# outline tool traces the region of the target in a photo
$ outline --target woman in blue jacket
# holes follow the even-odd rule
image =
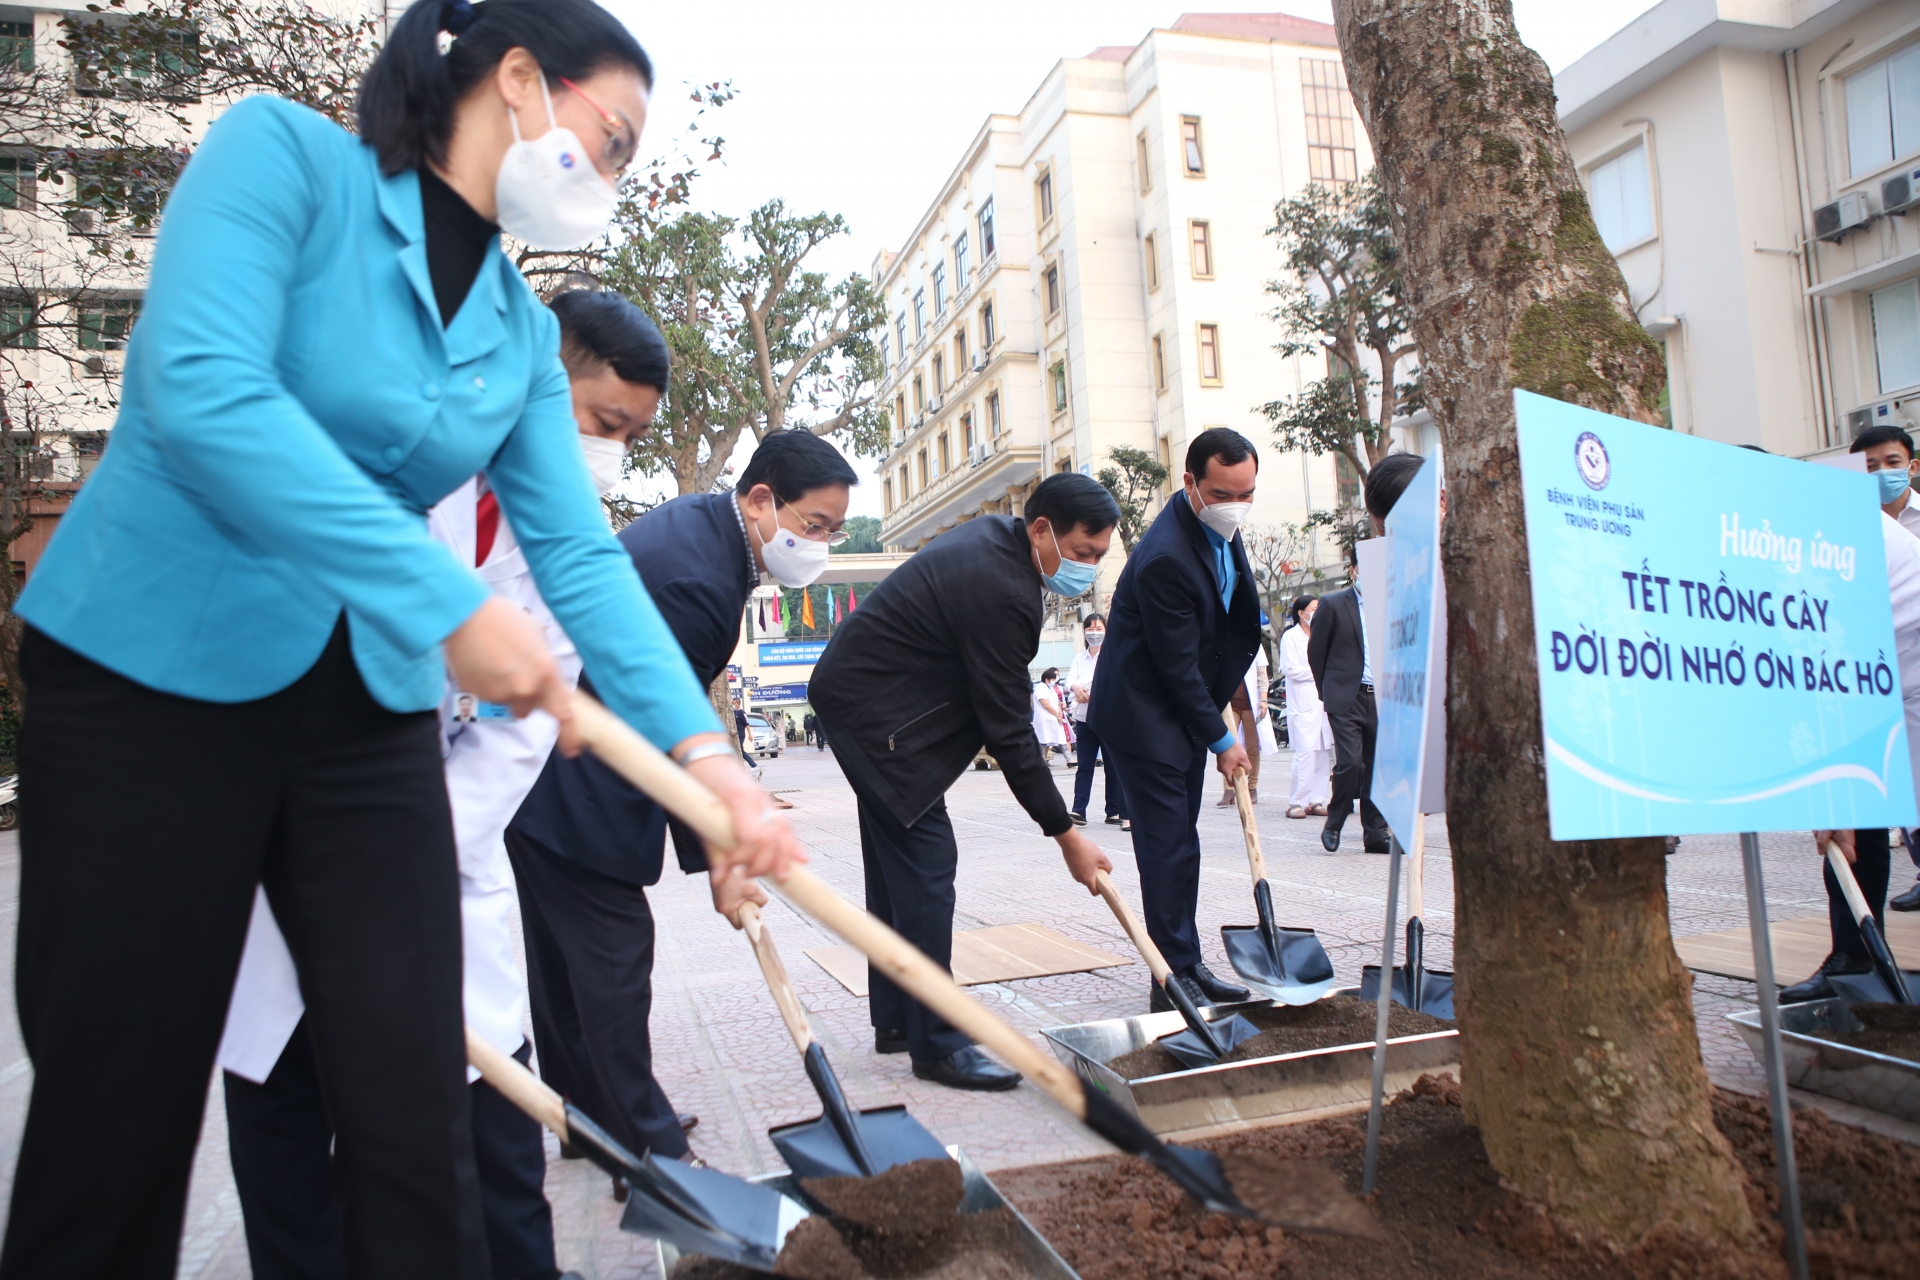
[[[579,445],[553,320],[499,248],[499,229],[541,249],[577,248],[603,233],[644,118],[652,68],[633,36],[590,0],[421,0],[404,13],[361,91],[359,139],[285,101],[256,97],[230,108],[211,129],[169,200],[110,447],[19,601],[29,699],[20,762],[36,783],[24,822],[16,997],[35,1073],[0,1276],[171,1277],[202,1106],[256,884],[264,884],[295,960],[336,1145],[346,1262],[352,1275],[487,1276],[464,1076],[457,871],[435,716],[445,668],[477,699],[555,715],[570,748],[566,689],[538,629],[427,534],[426,509],[483,469],[550,605],[612,709],[727,799],[752,873],[784,872],[798,847],[743,771],[700,686],[606,526]]]

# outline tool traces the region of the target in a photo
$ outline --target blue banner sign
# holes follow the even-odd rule
[[[1516,391],[1552,836],[1558,839],[1913,825],[1915,804],[1891,615],[1882,521],[1874,484],[1866,476],[1727,446]]]
[[[752,692],[752,700],[755,707],[797,704],[807,702],[807,682],[762,686]]]
[[[760,665],[809,665],[817,663],[824,651],[827,640],[759,643],[758,648]]]
[[[1385,634],[1370,636],[1378,712],[1378,732],[1370,795],[1403,845],[1409,845],[1420,812],[1425,769],[1444,767],[1444,760],[1429,766],[1428,757],[1430,707],[1443,693],[1433,680],[1435,636],[1444,636],[1443,620],[1439,620],[1438,538],[1440,529],[1439,466],[1430,459],[1417,471],[1394,506],[1385,525]]]

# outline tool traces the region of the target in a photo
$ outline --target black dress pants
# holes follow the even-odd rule
[[[333,1190],[332,1149],[334,1135],[326,1116],[315,1063],[303,1021],[296,1029],[266,1082],[254,1083],[230,1072],[223,1073],[231,1163],[243,1213],[252,1280],[340,1280],[344,1273],[338,1205]],[[470,1084],[476,1160],[494,1280],[548,1280],[556,1275],[551,1214],[544,1192],[545,1156],[541,1126],[482,1080]],[[525,1066],[533,1047],[525,1042],[513,1056]]]
[[[354,1277],[486,1277],[488,1270],[465,1075],[457,866],[435,714],[394,714],[374,702],[357,673],[344,618],[312,668],[285,690],[248,703],[219,704],[164,694],[126,679],[29,628],[22,651],[31,704],[21,741],[21,769],[36,780],[23,802],[16,1003],[35,1078],[13,1189],[1,1276],[172,1280],[201,1112],[257,886],[263,883],[299,973],[321,1094],[333,1123],[346,1275]]]
[[[656,929],[644,888],[602,874],[553,851],[509,825],[504,840],[517,882],[529,979],[530,1008],[541,1077],[631,1151],[678,1158],[690,1150],[671,1104],[653,1075],[649,1026]]]
[[[903,825],[881,801],[845,770],[857,800],[867,909],[936,963],[951,972],[952,932],[958,852],[954,830],[943,799],[937,802],[911,826]],[[870,1020],[877,1029],[905,1029],[909,1056],[916,1061],[935,1061],[971,1045],[970,1038],[907,994],[875,966],[868,965]]]
[[[1100,760],[1099,770],[1104,776],[1104,798],[1105,816],[1109,818],[1126,818],[1126,812],[1124,800],[1117,777],[1104,755],[1101,741],[1090,721],[1075,721],[1078,761],[1072,811],[1084,817],[1087,813],[1096,766],[1096,758]]]
[[[1186,765],[1176,765],[1114,750],[1110,744],[1106,746],[1111,768],[1118,776],[1132,825],[1131,836],[1141,885],[1143,914],[1147,931],[1174,973],[1183,972],[1202,959],[1196,917],[1201,860],[1197,820],[1207,786],[1209,753],[1205,745],[1194,744]]]
[[[1352,811],[1355,801],[1359,801],[1365,844],[1384,847],[1391,835],[1386,821],[1371,799],[1370,790],[1377,731],[1377,712],[1373,690],[1362,686],[1349,709],[1339,714],[1328,713],[1335,750],[1335,763],[1332,775],[1332,792],[1325,829],[1338,835]]]
[[[1891,846],[1888,828],[1880,827],[1854,831],[1856,858],[1851,870],[1877,924],[1884,930],[1884,908],[1891,872]],[[1833,949],[1864,960],[1867,951],[1854,918],[1832,869],[1823,859],[1823,878],[1829,905],[1830,929]]]

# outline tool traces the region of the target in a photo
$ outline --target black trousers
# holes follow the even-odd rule
[[[1106,747],[1111,768],[1118,776],[1132,824],[1131,834],[1142,893],[1143,914],[1149,935],[1175,973],[1183,971],[1203,959],[1195,921],[1201,861],[1197,821],[1207,783],[1209,753],[1204,745],[1196,744],[1186,765],[1173,765]]]
[[[340,1280],[344,1275],[338,1204],[333,1193],[332,1132],[325,1110],[316,1066],[303,1022],[296,1029],[266,1082],[254,1083],[229,1072],[223,1073],[231,1162],[243,1213],[252,1280]],[[556,1276],[551,1215],[544,1193],[545,1158],[541,1126],[482,1080],[470,1084],[475,1151],[494,1280],[549,1279]],[[513,1056],[524,1065],[532,1050],[526,1043]]]
[[[958,849],[953,827],[943,798],[909,827],[903,824],[853,776],[851,770],[844,770],[857,799],[867,910],[950,973]],[[909,1055],[917,1061],[936,1061],[971,1045],[970,1038],[908,995],[875,967],[868,965],[870,1018],[874,1028],[905,1029]]]
[[[1104,795],[1105,815],[1110,818],[1125,818],[1126,814],[1124,798],[1116,775],[1102,754],[1102,743],[1090,721],[1075,721],[1078,761],[1072,811],[1085,817],[1089,805],[1097,757],[1100,761],[1099,769],[1104,775]]]
[[[509,827],[504,838],[517,883],[529,979],[530,1007],[540,1071],[544,1080],[632,1151],[676,1158],[690,1150],[670,1102],[653,1075],[649,1026],[656,929],[644,888],[587,869]]]
[[[30,629],[22,653],[31,699],[20,764],[36,781],[23,806],[16,1002],[35,1078],[15,1180],[0,1277],[172,1278],[202,1108],[257,886],[263,883],[300,975],[321,1095],[333,1125],[346,1275],[485,1278],[488,1270],[465,1076],[457,867],[435,715],[387,712],[369,696],[353,662],[344,618],[313,667],[285,690],[249,703],[218,704],[164,694],[129,681]]]
[[[1377,732],[1377,712],[1373,691],[1362,686],[1350,708],[1338,715],[1328,713],[1335,749],[1335,763],[1332,775],[1332,792],[1325,829],[1338,835],[1352,811],[1355,800],[1359,800],[1364,839],[1367,844],[1385,846],[1390,834],[1386,821],[1369,796]]]
[[[1888,828],[1879,828],[1855,830],[1856,860],[1852,867],[1855,879],[1878,925],[1884,930],[1885,901],[1891,874],[1891,846]],[[1856,922],[1831,867],[1823,861],[1823,880],[1828,900],[1832,950],[1865,959],[1867,953]]]

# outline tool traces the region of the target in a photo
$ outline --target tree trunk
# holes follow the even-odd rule
[[[1670,941],[1661,840],[1558,842],[1550,840],[1525,528],[1512,397],[1516,387],[1658,425],[1663,352],[1634,320],[1618,268],[1598,237],[1556,116],[1552,77],[1515,33],[1509,0],[1334,0],[1341,47],[1392,209],[1430,408],[1445,441],[1449,505],[1442,550],[1449,605],[1448,810],[1454,862],[1464,1095],[1496,1169],[1565,1231],[1617,1247],[1687,1248],[1708,1270],[1760,1244],[1729,1145],[1715,1128],[1690,1000],[1691,981]]]

